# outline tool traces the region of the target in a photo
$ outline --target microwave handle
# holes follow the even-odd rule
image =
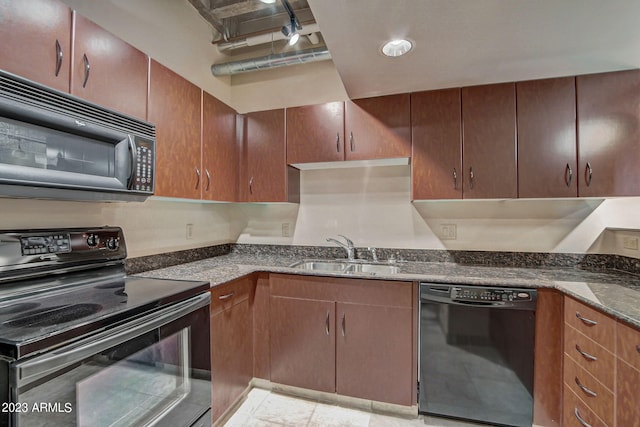
[[[131,167],[130,175],[129,175],[127,188],[130,190],[133,189],[134,183],[134,179],[137,167],[137,150],[136,145],[134,139],[132,135],[128,135],[128,142],[131,159],[130,163]]]
[[[86,338],[78,342],[24,362],[16,364],[16,386],[21,387],[30,383],[58,370],[78,362],[100,352],[123,343],[176,320],[210,303],[210,293],[206,292],[190,299],[170,306],[164,309],[145,316],[132,322],[127,322],[117,327]]]

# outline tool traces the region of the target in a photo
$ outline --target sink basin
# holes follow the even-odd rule
[[[323,261],[302,261],[294,264],[289,267],[302,269],[306,270],[323,271],[342,272],[350,265],[345,262]]]
[[[355,264],[350,264],[345,272],[361,273],[378,274],[398,274],[398,266],[385,264],[367,264],[353,263]]]
[[[375,275],[376,274],[397,274],[399,271],[396,265],[359,262],[339,261],[309,260],[305,260],[290,265],[291,268],[295,268],[313,271],[321,271],[343,273],[359,273]]]

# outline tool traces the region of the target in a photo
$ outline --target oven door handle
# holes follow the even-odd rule
[[[15,386],[22,387],[60,369],[81,361],[86,358],[105,350],[123,343],[176,320],[202,307],[209,305],[211,293],[207,292],[134,320],[91,336],[69,345],[15,365],[16,371]]]

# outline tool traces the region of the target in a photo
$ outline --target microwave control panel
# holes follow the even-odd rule
[[[133,190],[149,193],[153,193],[154,189],[155,173],[154,175],[155,163],[155,154],[153,142],[142,140],[136,137],[136,153],[135,170],[133,176],[133,181],[130,187]]]

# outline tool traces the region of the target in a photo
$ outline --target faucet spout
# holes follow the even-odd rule
[[[332,242],[344,248],[347,252],[347,256],[349,261],[354,261],[355,259],[355,248],[354,244],[352,240],[343,235],[339,235],[339,237],[345,238],[346,244],[336,239],[332,238],[327,238],[326,241],[328,242]]]

